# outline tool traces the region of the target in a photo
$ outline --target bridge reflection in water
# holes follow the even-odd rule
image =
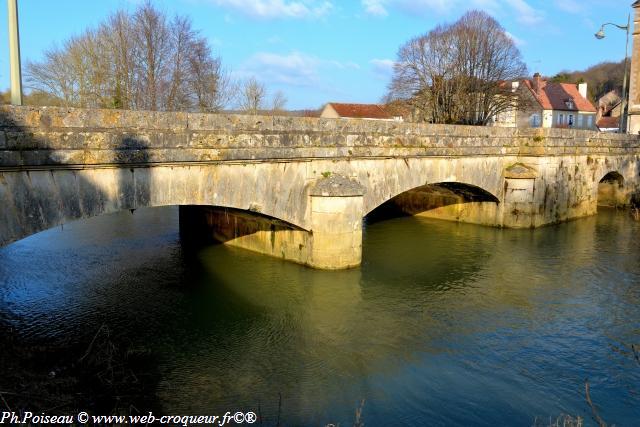
[[[412,217],[367,224],[364,230],[362,268],[338,272],[318,271],[223,245],[210,246],[193,252],[180,245],[176,208],[155,208],[104,216],[50,230],[0,249],[0,310],[3,326],[18,331],[19,339],[34,343],[46,341],[88,340],[106,320],[118,342],[148,349],[160,378],[153,396],[166,413],[216,413],[235,408],[258,409],[273,420],[277,412],[279,392],[283,395],[282,420],[291,425],[349,424],[359,400],[366,397],[365,422],[370,425],[408,425],[419,419],[435,424],[529,425],[534,418],[567,413],[586,415],[582,383],[587,376],[604,418],[620,425],[632,424],[640,415],[636,391],[640,375],[628,347],[637,337],[635,329],[640,312],[638,224],[614,211],[601,211],[599,216],[538,230],[505,230]]]

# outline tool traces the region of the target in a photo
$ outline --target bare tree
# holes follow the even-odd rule
[[[389,90],[388,101],[403,100],[411,104],[418,114],[418,120],[437,123],[454,123],[486,125],[498,114],[518,106],[517,97],[509,82],[523,77],[526,73],[526,67],[514,42],[496,20],[484,12],[471,10],[455,23],[438,27],[426,34],[412,39],[400,48]]]
[[[139,67],[136,81],[138,85],[138,104],[140,109],[157,110],[162,102],[162,89],[168,86],[170,71],[169,63],[171,56],[171,31],[168,25],[166,16],[154,7],[150,2],[146,2],[134,13],[133,17],[135,32],[135,41],[134,56]]]
[[[218,111],[229,101],[230,91],[229,79],[223,70],[220,59],[214,56],[208,43],[193,27],[189,18],[177,16],[170,19],[148,0],[131,14],[121,11],[112,15],[95,30],[90,29],[81,35],[70,39],[60,48],[53,48],[46,52],[43,62],[29,63],[26,68],[26,80],[29,87],[34,90],[47,93],[60,100],[61,104],[70,106],[159,110],[205,111]]]
[[[252,77],[243,82],[242,84],[240,92],[239,106],[241,110],[250,114],[256,114],[261,110],[265,109],[266,89],[264,85],[256,80],[256,79]]]
[[[288,101],[286,97],[282,91],[276,91],[273,96],[271,102],[272,108],[271,108],[273,113],[282,113],[284,110]]]
[[[131,17],[124,12],[119,11],[109,17],[106,22],[100,26],[101,37],[106,45],[107,53],[107,57],[112,60],[110,65],[111,83],[110,87],[111,95],[111,103],[110,107],[117,108],[130,109],[134,107],[135,97],[134,93],[135,89],[135,75],[136,65],[133,53],[133,47],[134,43],[133,39],[134,29]]]
[[[231,80],[227,72],[223,69],[221,59],[213,57],[209,46],[204,39],[199,39],[190,45],[187,58],[189,75],[189,91],[194,97],[193,103],[198,110],[202,112],[207,112],[218,111],[231,102],[235,89]]]

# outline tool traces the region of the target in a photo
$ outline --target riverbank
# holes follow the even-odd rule
[[[148,352],[123,347],[112,340],[108,327],[104,326],[98,330],[91,341],[74,344],[40,339],[34,342],[22,338],[6,324],[0,324],[0,346],[2,353],[0,360],[1,383],[0,394],[0,406],[5,410],[18,413],[29,411],[35,413],[45,412],[50,415],[63,415],[85,411],[100,414],[131,414],[137,412],[136,408],[156,408],[155,389],[158,379],[157,373],[149,372]]]

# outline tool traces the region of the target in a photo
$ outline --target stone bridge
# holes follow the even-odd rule
[[[390,211],[500,227],[531,228],[596,214],[598,204],[623,205],[639,186],[640,137],[564,129],[514,129],[416,124],[382,121],[305,118],[50,108],[0,107],[0,246],[69,221],[136,208],[175,205],[181,206],[181,227],[193,235],[204,236],[251,250],[319,268],[332,269],[352,267],[360,264],[363,218]]]

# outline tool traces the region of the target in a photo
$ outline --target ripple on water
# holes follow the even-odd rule
[[[88,339],[105,322],[117,338],[150,351],[162,377],[156,392],[159,403],[167,412],[206,413],[260,405],[264,415],[275,417],[281,393],[284,420],[291,425],[351,424],[359,401],[364,398],[366,425],[531,425],[536,415],[545,419],[563,412],[589,417],[583,394],[585,377],[590,380],[594,397],[608,422],[632,426],[640,417],[639,396],[640,372],[629,344],[640,344],[640,244],[638,224],[615,212],[602,212],[601,216],[537,230],[503,230],[417,218],[402,218],[366,226],[362,268],[343,272],[322,272],[223,246],[214,246],[195,253],[181,249],[177,227],[177,209],[167,208],[101,217],[42,233],[0,250],[0,320],[19,331],[24,339]]]

